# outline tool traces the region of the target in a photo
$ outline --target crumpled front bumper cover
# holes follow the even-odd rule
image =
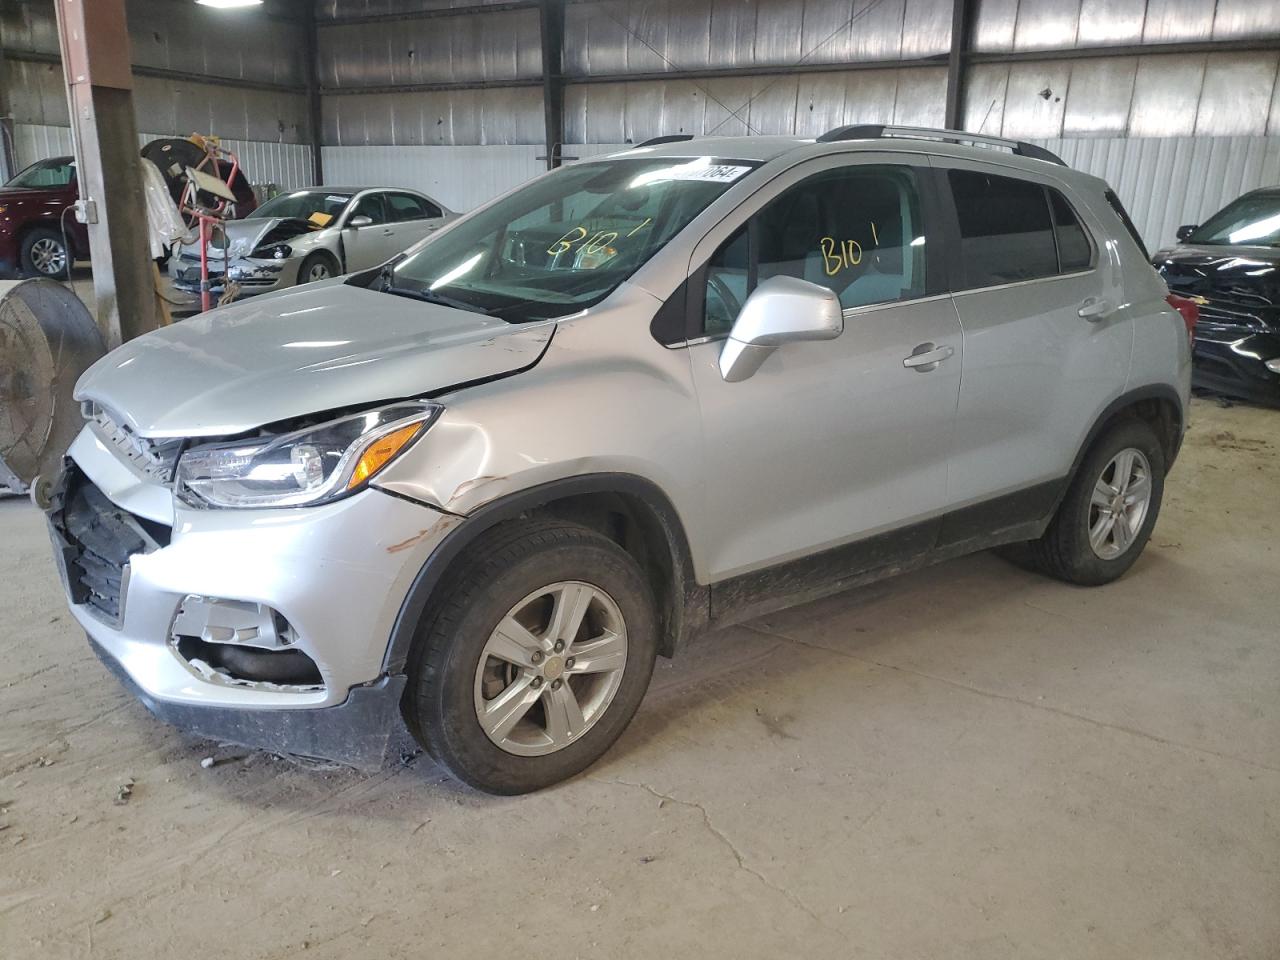
[[[135,683],[123,666],[90,636],[86,635],[95,653],[133,696],[161,721],[191,735],[291,757],[336,762],[370,772],[382,769],[391,739],[404,730],[399,705],[407,677],[385,675],[372,683],[352,688],[345,701],[335,706],[311,709],[259,709],[204,706],[160,700],[149,695]]]

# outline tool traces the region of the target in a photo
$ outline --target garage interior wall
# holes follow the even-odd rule
[[[186,136],[194,132],[219,134],[229,148],[238,153],[254,184],[272,183],[287,189],[309,182],[311,154],[304,58],[299,54],[306,36],[296,5],[277,1],[250,11],[215,11],[186,0],[128,0],[127,9],[135,78],[135,111],[143,142],[159,137]],[[61,70],[53,0],[0,0],[0,41],[4,48],[4,83],[14,123],[14,152],[19,167],[42,158],[71,152],[66,93]]]
[[[1169,241],[1181,222],[1201,219],[1244,190],[1280,180],[1280,4],[1255,0],[970,0],[970,52],[964,71],[963,125],[966,129],[1049,144],[1074,165],[1106,177],[1124,198],[1150,246]],[[662,134],[817,134],[846,122],[943,126],[954,0],[641,0],[580,0],[566,4],[564,49],[566,158],[591,156]],[[537,4],[496,4],[493,11],[418,0],[320,0],[325,169],[337,181],[406,183],[464,210],[545,169]]]
[[[1150,247],[1169,242],[1178,223],[1200,220],[1242,191],[1280,180],[1280,3],[1257,0],[967,0],[961,125],[969,130],[1045,143],[1074,165],[1107,178],[1125,201]],[[661,134],[817,134],[845,122],[944,126],[954,0],[569,0],[564,14],[564,158],[586,158]],[[540,3],[494,0],[315,0],[326,182],[416,186],[458,210],[469,209],[545,169]],[[181,134],[201,126],[242,143],[255,177],[291,186],[306,178],[308,130],[301,25],[256,14],[210,12],[182,0],[129,0],[137,63],[202,71],[265,87],[228,87],[138,78],[139,128]],[[65,104],[56,68],[8,54],[19,125],[65,125]],[[0,0],[4,47],[57,52],[51,2]]]

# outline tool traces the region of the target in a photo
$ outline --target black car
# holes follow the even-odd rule
[[[1178,246],[1158,252],[1152,261],[1173,292],[1199,304],[1199,321],[1195,328],[1193,352],[1193,386],[1212,392],[1271,405],[1280,405],[1280,186],[1246,193],[1199,226],[1181,226],[1177,232]]]

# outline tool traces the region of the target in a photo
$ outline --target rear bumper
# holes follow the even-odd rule
[[[333,761],[372,772],[382,768],[391,738],[401,730],[399,703],[407,678],[383,676],[376,682],[352,688],[343,704],[311,710],[251,709],[195,705],[158,699],[139,686],[122,664],[91,637],[87,637],[93,650],[129,692],[160,720],[190,735],[295,757]]]

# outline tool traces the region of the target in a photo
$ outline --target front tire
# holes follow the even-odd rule
[[[318,252],[309,255],[305,258],[299,268],[297,283],[302,284],[326,280],[338,275],[339,271],[335,260],[328,253]]]
[[[657,623],[652,592],[637,562],[612,541],[589,529],[565,521],[549,520],[505,523],[482,535],[457,561],[441,583],[416,637],[402,709],[410,730],[426,751],[459,779],[485,792],[518,795],[545,787],[580,773],[604,754],[629,723],[647,690],[657,652]]]
[[[1045,535],[1028,545],[1030,560],[1037,569],[1058,579],[1081,585],[1108,584],[1123,575],[1137,561],[1155,526],[1162,500],[1166,466],[1164,450],[1150,426],[1137,419],[1120,421],[1104,433],[1086,455]]]
[[[30,231],[23,239],[20,249],[21,268],[25,275],[55,279],[66,279],[70,273],[71,258],[65,240],[59,231],[46,227],[39,227]]]

